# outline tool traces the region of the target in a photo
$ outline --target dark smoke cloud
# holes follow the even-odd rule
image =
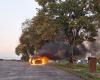
[[[45,44],[41,49],[42,50],[39,50],[40,55],[45,55],[49,57],[51,59],[56,59],[54,60],[59,59],[69,58],[67,57],[71,56],[71,48],[68,43],[65,44],[64,42],[60,41],[56,41],[54,42],[50,42]],[[80,57],[84,57],[86,54],[87,50],[83,44],[82,44],[78,46],[75,46],[74,49],[74,56]]]

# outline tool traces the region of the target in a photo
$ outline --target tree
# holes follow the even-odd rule
[[[56,36],[59,36],[61,33],[64,37],[65,41],[67,41],[69,44],[71,48],[71,52],[70,56],[71,60],[75,53],[73,52],[73,48],[78,45],[82,44],[83,41],[89,41],[94,42],[96,38],[95,38],[97,35],[97,31],[99,27],[100,23],[100,18],[99,20],[100,14],[100,9],[99,5],[100,1],[98,0],[36,0],[36,2],[42,7],[38,9],[38,12],[36,16],[35,16],[30,20],[26,20],[23,24],[22,34],[20,38],[20,43],[25,44],[27,47],[27,52],[30,53],[31,53],[31,49],[33,49],[35,47],[39,47],[44,44],[46,40],[51,41],[51,40],[55,40]]]
[[[22,55],[21,60],[26,61],[28,61],[29,57],[27,51],[26,45],[24,44],[20,44],[16,47],[15,52],[18,56],[21,55]]]
[[[34,49],[32,41],[33,37],[31,37],[30,32],[31,34],[29,27],[31,27],[31,23],[30,25],[31,21],[27,19],[26,20],[26,21],[22,23],[22,33],[19,40],[20,42],[20,44],[16,47],[15,51],[17,55],[22,55],[22,58],[21,59],[25,61],[28,61],[29,55],[29,54],[33,54]],[[33,36],[33,35],[32,34],[32,36]]]
[[[42,8],[38,9],[38,15],[40,16],[49,17],[50,20],[48,21],[52,21],[54,22],[51,26],[51,27],[56,29],[56,31],[60,31],[58,30],[64,31],[64,33],[66,37],[66,42],[67,40],[72,48],[72,52],[70,56],[73,57],[73,47],[80,44],[84,41],[89,41],[94,42],[95,40],[95,36],[97,36],[97,31],[99,27],[98,25],[100,20],[98,18],[97,20],[100,10],[100,6],[99,8],[100,4],[99,6],[100,1],[98,0],[76,0],[78,1],[74,0],[36,0],[41,7]],[[52,27],[53,24],[57,24],[56,26],[58,27]],[[44,27],[44,26],[39,23],[37,24],[41,25],[40,27]],[[51,30],[49,31],[52,33],[54,33]],[[48,24],[47,22],[46,27]],[[45,32],[45,29],[43,28],[44,30]],[[44,21],[43,23],[45,23]]]
[[[17,55],[22,55],[22,58],[20,58],[26,61],[28,60],[30,54],[33,55],[34,55],[33,51],[34,53],[34,48],[39,48],[43,42],[41,38],[40,39],[40,34],[38,33],[36,28],[35,27],[35,26],[32,22],[32,20],[26,19],[22,24],[22,33],[19,39],[20,43],[16,48],[15,51]]]

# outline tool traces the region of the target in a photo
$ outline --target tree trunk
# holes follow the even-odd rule
[[[69,63],[73,64],[74,62],[72,55],[69,59]]]
[[[71,56],[69,58],[69,63],[73,64],[74,62],[73,56],[73,52],[74,44],[72,44],[71,47]]]

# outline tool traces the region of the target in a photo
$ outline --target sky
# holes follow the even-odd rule
[[[34,16],[36,15],[36,9],[38,6],[36,2],[34,1],[36,0],[0,0],[0,59],[19,59],[20,57],[15,54],[15,49],[19,42],[19,38],[21,34],[21,25],[25,20],[26,19],[30,19]]]

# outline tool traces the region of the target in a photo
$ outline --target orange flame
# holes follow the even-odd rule
[[[48,62],[48,58],[44,56],[45,57],[38,57],[34,58],[30,57],[29,62],[31,65],[42,65],[47,63]]]

